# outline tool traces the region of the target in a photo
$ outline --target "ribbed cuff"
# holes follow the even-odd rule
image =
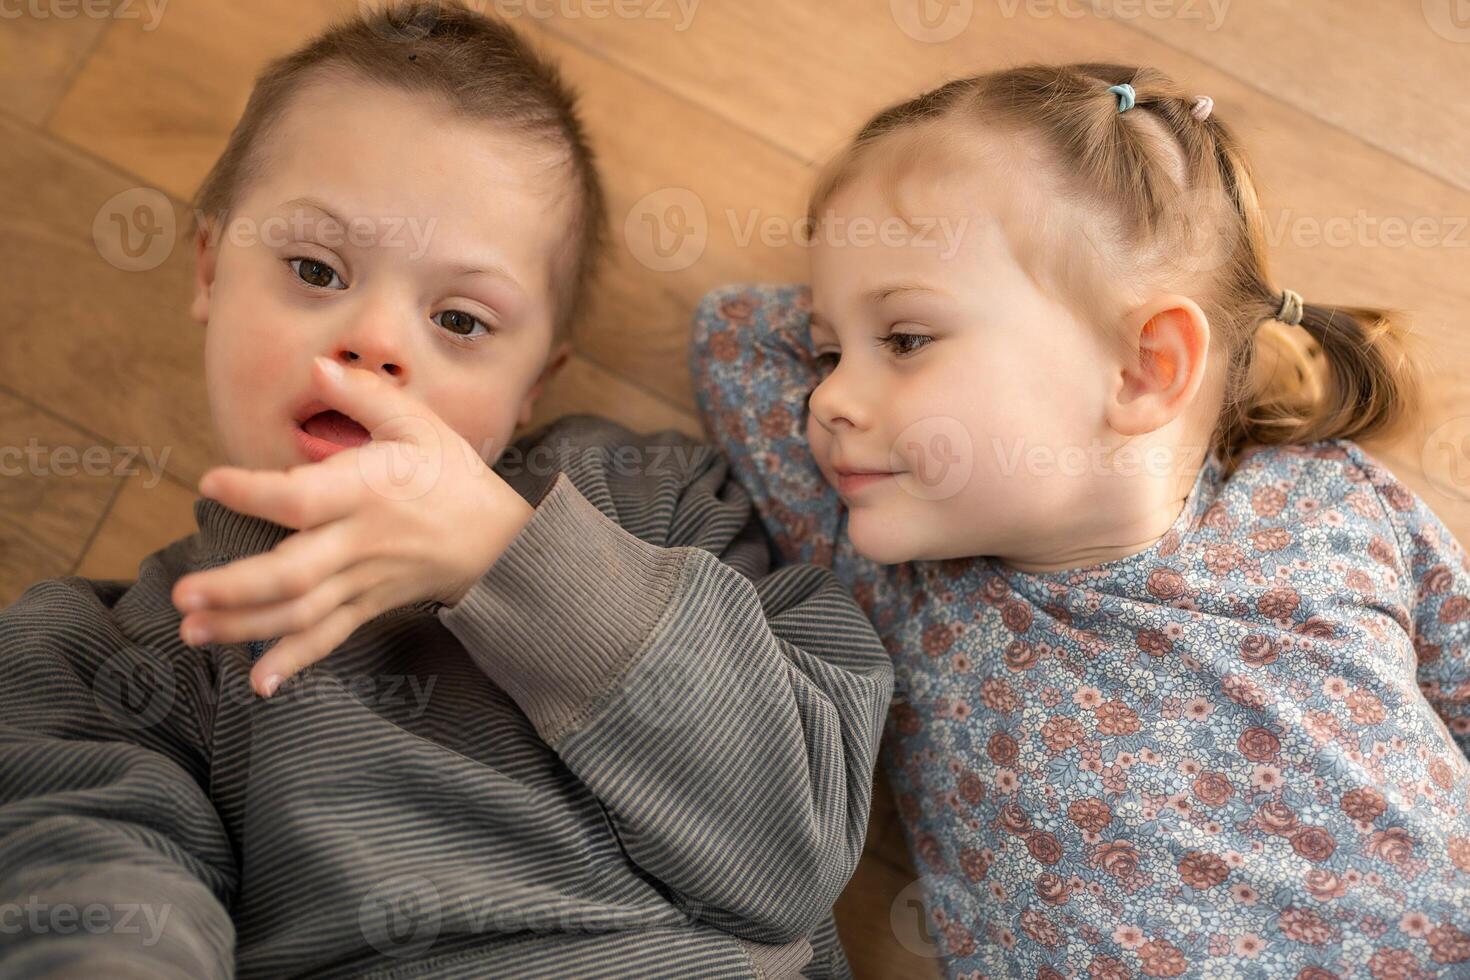
[[[455,605],[442,607],[435,615],[456,635],[490,678],[515,699],[548,743],[582,722],[583,713],[618,683],[665,609],[683,570],[687,554],[650,545],[618,525],[585,499],[565,473],[559,473],[533,515],[505,552]]]

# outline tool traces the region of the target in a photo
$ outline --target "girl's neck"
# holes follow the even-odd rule
[[[996,556],[1004,565],[1022,572],[1041,573],[1083,569],[1136,555],[1156,545],[1178,520],[1197,481],[1203,458],[1179,467],[1178,474],[1101,475],[1075,495],[1073,505],[1065,510],[1072,517],[1052,524],[1045,535],[1031,535],[1023,552]]]

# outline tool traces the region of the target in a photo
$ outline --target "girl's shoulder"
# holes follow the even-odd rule
[[[1339,438],[1298,445],[1255,447],[1244,452],[1234,473],[1219,486],[1217,501],[1243,525],[1236,530],[1247,532],[1274,527],[1320,526],[1338,532],[1335,536],[1339,549],[1353,531],[1366,556],[1389,565],[1426,546],[1458,552],[1457,542],[1438,516],[1418,494],[1371,453],[1352,440]]]

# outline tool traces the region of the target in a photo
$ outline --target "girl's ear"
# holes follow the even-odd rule
[[[199,224],[195,237],[195,293],[189,311],[192,318],[202,325],[207,325],[209,316],[209,301],[215,274],[215,266],[218,252],[217,245],[212,243],[210,225],[206,220]]]
[[[517,424],[523,426],[529,423],[535,402],[542,393],[545,386],[565,364],[569,357],[571,350],[570,341],[562,340],[549,357],[546,365],[536,381],[528,391],[523,400],[517,418]]]
[[[1137,330],[1136,359],[1130,358],[1121,365],[1106,408],[1107,422],[1113,430],[1124,436],[1142,435],[1165,426],[1187,410],[1202,385],[1208,364],[1210,326],[1201,308],[1189,298],[1177,295],[1158,296],[1129,315],[1130,330]]]

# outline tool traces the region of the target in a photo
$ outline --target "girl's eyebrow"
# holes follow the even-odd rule
[[[877,305],[897,294],[914,292],[923,293],[930,293],[946,297],[948,294],[928,284],[917,281],[900,281],[878,287],[868,292],[864,298],[869,305]]]

